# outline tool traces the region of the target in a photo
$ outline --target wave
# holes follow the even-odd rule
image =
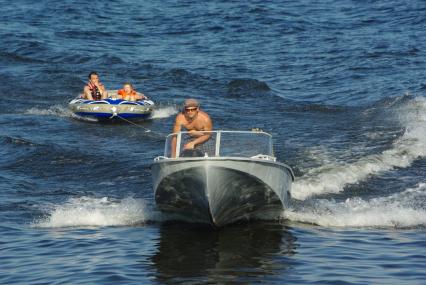
[[[34,59],[29,57],[20,55],[16,53],[0,51],[0,59],[5,61],[12,62],[32,63],[44,63],[44,61],[38,59]]]
[[[322,226],[345,227],[387,227],[406,228],[420,226],[426,226],[426,209],[424,205],[426,198],[426,183],[419,183],[417,187],[406,189],[405,191],[386,197],[374,198],[368,201],[358,197],[350,198],[343,202],[337,203],[333,200],[327,200],[323,199],[313,200],[297,209],[289,209],[284,212],[284,218],[297,222],[309,223]]]
[[[391,148],[378,154],[374,154],[362,157],[353,163],[329,162],[318,168],[312,169],[293,184],[292,195],[295,199],[304,200],[314,195],[332,193],[338,193],[342,191],[346,185],[359,182],[373,175],[399,167],[404,168],[410,166],[414,160],[426,156],[426,99],[422,97],[416,97],[400,107],[395,107],[394,112],[398,121],[403,125],[405,130],[402,136],[394,141]]]
[[[51,228],[66,227],[99,226],[115,226],[143,224],[156,219],[156,212],[148,207],[147,203],[142,199],[137,199],[129,197],[122,200],[118,200],[106,197],[100,198],[93,198],[84,196],[82,197],[69,199],[65,204],[52,207],[46,217],[39,219],[32,224],[33,227]]]
[[[178,106],[163,106],[165,107],[160,107],[154,110],[154,111],[152,114],[152,118],[155,119],[167,118],[178,113],[179,111]]]
[[[228,88],[227,93],[232,96],[244,95],[261,92],[267,92],[271,90],[271,88],[265,82],[254,79],[233,79],[235,80],[231,80],[228,84]]]
[[[27,139],[21,138],[19,137],[3,136],[1,138],[0,136],[0,141],[1,141],[8,144],[15,145],[33,146],[37,146],[40,144],[37,144]]]
[[[77,118],[77,116],[70,110],[66,107],[59,105],[55,105],[45,109],[40,109],[36,107],[33,107],[25,111],[24,114],[31,115],[47,116],[68,117]]]
[[[196,222],[198,220],[188,220],[183,218],[176,214],[164,213],[156,209],[154,205],[150,205],[143,199],[137,199],[132,197],[128,197],[121,200],[107,197],[97,198],[84,196],[77,198],[71,198],[62,205],[43,206],[42,212],[47,212],[44,217],[36,219],[30,226],[37,228],[53,228],[76,227],[95,227],[118,226],[128,226],[141,225],[149,223],[160,223],[170,221]],[[267,218],[272,219],[272,217]]]
[[[59,117],[70,118],[82,121],[93,122],[98,122],[97,118],[85,117],[79,116],[75,114],[69,109],[66,107],[59,105],[55,105],[45,109],[41,109],[34,107],[27,110],[26,110],[25,114],[29,115],[48,116],[54,116]]]
[[[245,89],[250,89],[263,91],[267,91],[271,90],[270,88],[265,82],[254,79],[234,79],[229,82],[228,87],[228,88],[232,90]]]

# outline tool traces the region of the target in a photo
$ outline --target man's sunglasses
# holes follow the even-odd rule
[[[193,108],[185,108],[185,112],[190,112],[195,111],[199,108],[195,107]]]

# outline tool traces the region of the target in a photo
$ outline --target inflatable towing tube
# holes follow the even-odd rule
[[[154,102],[150,100],[130,101],[119,99],[110,98],[102,100],[90,100],[79,98],[75,98],[69,104],[69,109],[75,114],[82,117],[89,117],[103,120],[108,119],[123,118],[129,120],[145,119],[149,117],[153,111],[155,106]]]

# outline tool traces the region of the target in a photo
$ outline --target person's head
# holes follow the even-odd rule
[[[93,71],[94,72],[89,73],[88,77],[90,81],[95,82],[99,82],[99,77],[97,73]]]
[[[123,88],[126,93],[129,94],[134,90],[134,88],[132,84],[127,82],[123,84]]]
[[[186,99],[184,103],[184,107],[183,111],[186,118],[191,119],[195,118],[197,116],[199,109],[199,104],[197,100],[195,99]]]

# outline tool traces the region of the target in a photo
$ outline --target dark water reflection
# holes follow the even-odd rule
[[[185,224],[172,224],[160,226],[160,240],[157,253],[151,258],[155,269],[157,281],[169,284],[183,283],[188,284],[224,283],[245,284],[276,277],[282,280],[285,275],[285,271],[292,266],[290,257],[295,254],[296,240],[284,225],[277,223],[266,223],[260,222],[256,223],[235,225],[216,231],[206,228],[197,228],[193,225]]]

